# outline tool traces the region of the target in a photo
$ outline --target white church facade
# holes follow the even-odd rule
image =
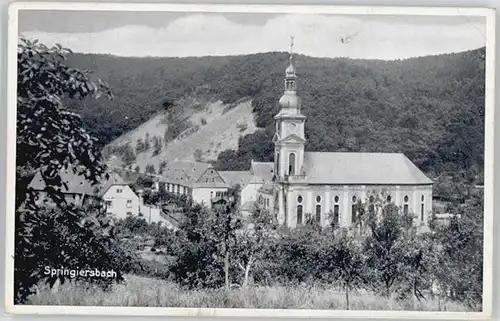
[[[290,64],[285,73],[285,91],[279,102],[279,113],[274,117],[276,124],[276,130],[273,140],[275,146],[274,169],[272,188],[263,189],[259,191],[261,199],[272,198],[276,215],[279,223],[292,227],[303,224],[308,216],[324,226],[334,220],[336,225],[346,227],[354,223],[359,212],[358,210],[359,202],[371,202],[376,197],[386,203],[393,203],[406,212],[414,213],[416,225],[426,225],[432,208],[432,188],[433,182],[404,155],[399,153],[371,153],[315,152],[305,151],[305,126],[306,116],[301,113],[301,100],[297,93],[297,78],[291,54]]]

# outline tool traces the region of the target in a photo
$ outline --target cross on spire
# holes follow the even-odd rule
[[[292,60],[293,54],[294,40],[294,36],[290,36],[291,43],[290,44],[290,61]]]

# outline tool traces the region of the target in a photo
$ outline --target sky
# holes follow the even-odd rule
[[[21,36],[32,39],[37,38],[48,46],[58,43],[76,52],[91,53],[106,53],[115,55],[140,57],[147,56],[174,57],[221,55],[235,55],[274,51],[290,51],[290,36],[294,36],[294,52],[316,57],[342,57],[389,60],[464,51],[485,46],[485,19],[481,17],[453,16],[403,16],[284,14],[243,14],[140,12],[58,11],[21,11],[19,17],[19,31]]]

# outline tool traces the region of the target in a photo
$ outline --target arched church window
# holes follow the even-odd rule
[[[390,195],[388,195],[386,199],[389,204],[391,201],[392,200]]]
[[[352,198],[352,202],[353,204],[351,206],[351,223],[355,223],[357,222],[358,214],[358,207],[357,200],[358,200],[356,196],[354,195]]]
[[[421,204],[420,213],[421,211],[420,216],[421,216],[420,219],[423,223],[424,219],[424,215],[425,207],[424,201],[424,197],[422,194],[421,199],[422,203]]]
[[[337,204],[334,205],[333,216],[333,221],[335,225],[335,226],[339,226],[339,215],[340,217],[339,210],[339,205]]]
[[[302,205],[298,205],[297,208],[297,224],[300,224],[300,226],[303,222],[303,207]]]
[[[421,207],[421,220],[423,223],[424,219],[424,205],[422,202]]]
[[[296,174],[295,169],[295,153],[290,153],[289,156],[289,175],[294,175]]]
[[[320,223],[321,221],[321,205],[319,204],[317,204],[316,207],[315,219],[317,223]]]
[[[321,196],[318,195],[316,198],[316,202],[319,203],[321,202]]]
[[[276,157],[275,166],[276,175],[279,175],[280,157],[280,153],[278,153],[280,152],[276,153]]]
[[[351,223],[353,223],[353,224],[357,222],[358,207],[356,203],[354,203],[353,205],[352,203],[351,210]]]
[[[297,198],[298,203],[302,203],[303,199],[302,196],[299,195]]]
[[[374,203],[375,199],[373,195],[369,197],[369,201],[370,203]]]
[[[409,197],[406,195],[405,194],[404,201],[405,203],[403,207],[403,211],[404,215],[408,215],[409,213],[409,205],[407,204],[409,200]]]
[[[340,208],[338,204],[339,200],[339,196],[337,194],[334,198],[334,202],[335,202],[333,209],[333,222],[334,226],[339,226],[340,216],[339,210]]]
[[[409,197],[406,195],[405,194],[404,201],[406,204],[409,200]]]

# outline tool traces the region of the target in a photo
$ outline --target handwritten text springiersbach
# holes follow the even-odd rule
[[[104,271],[100,271],[97,269],[67,269],[63,267],[56,269],[52,268],[46,265],[44,269],[44,274],[52,277],[57,276],[67,276],[71,278],[76,278],[77,276],[84,277],[108,278],[117,278],[117,273],[113,270]]]

